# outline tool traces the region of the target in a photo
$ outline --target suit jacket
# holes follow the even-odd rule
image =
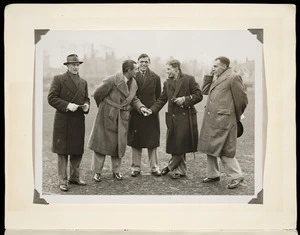
[[[212,76],[205,76],[203,83],[203,94],[208,95],[203,121],[199,141],[199,150],[209,155],[219,157],[219,156],[234,157],[236,152],[237,131],[237,127],[236,123],[240,118],[244,111],[248,103],[247,95],[244,88],[241,77],[235,73],[229,68],[221,74],[221,75],[214,83]]]
[[[98,110],[92,129],[88,143],[88,147],[94,151],[106,155],[123,157],[125,153],[127,142],[128,123],[129,121],[131,106],[138,110],[143,106],[139,99],[136,96],[136,92],[138,88],[135,79],[132,78],[128,87],[123,77],[123,73],[120,72],[105,79],[104,79],[96,89],[94,93],[94,98],[98,108]]]
[[[128,139],[128,145],[137,148],[154,148],[159,146],[160,132],[159,114],[151,115],[147,117],[140,114],[136,111],[132,110],[129,124]],[[161,81],[159,76],[150,70],[148,69],[146,72],[144,79],[139,71],[136,76],[137,86],[138,84],[137,96],[144,105],[149,108],[154,104],[159,97],[161,93]]]
[[[166,124],[168,129],[167,133],[167,137],[166,152],[172,154],[181,154],[191,152],[195,152],[197,149],[198,133],[197,118],[196,114],[197,112],[194,105],[200,102],[203,97],[200,89],[198,84],[193,76],[188,75],[181,73],[179,79],[176,85],[174,79],[167,79],[164,84],[163,91],[160,97],[157,101],[151,108],[155,114],[168,102],[168,111],[166,114]],[[183,106],[184,107],[180,107],[172,101],[173,97],[182,97],[183,95],[185,98],[185,102]]]
[[[87,83],[84,79],[80,78],[79,82],[77,87],[72,80],[68,72],[60,75],[55,76],[53,80],[49,91],[48,98],[48,103],[56,109],[54,121],[52,152],[60,154],[82,154],[84,150],[85,121],[84,113],[88,114],[79,107],[76,112],[67,111],[67,107],[69,103],[74,103],[79,105],[83,105],[85,103],[89,104],[90,102],[88,95],[88,87]]]

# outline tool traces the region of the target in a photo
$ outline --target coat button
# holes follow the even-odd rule
[[[175,115],[176,114],[172,114],[173,118]]]
[[[208,112],[208,116],[210,113],[211,112]]]

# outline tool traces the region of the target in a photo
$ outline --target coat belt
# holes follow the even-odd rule
[[[132,109],[132,108],[129,104],[125,103],[126,104],[120,104],[116,103],[111,100],[107,98],[106,97],[103,101],[112,106],[115,108],[125,111],[131,111]]]

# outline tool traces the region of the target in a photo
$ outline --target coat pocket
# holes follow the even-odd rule
[[[122,120],[128,121],[130,117],[130,111],[120,111],[120,116]]]
[[[172,115],[167,112],[166,111],[165,116],[166,125],[169,130],[172,129],[173,124],[172,126],[173,121],[172,116]]]
[[[230,115],[231,113],[232,112],[228,109],[219,109],[217,112],[218,115]]]
[[[230,127],[231,119],[232,119],[231,115],[231,111],[228,109],[220,109],[217,111],[217,115],[215,120],[216,122],[217,127],[221,129],[229,129]]]

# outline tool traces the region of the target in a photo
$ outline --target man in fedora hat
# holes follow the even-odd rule
[[[84,149],[85,125],[85,118],[84,114],[88,114],[90,102],[88,95],[88,86],[86,81],[79,76],[79,65],[83,63],[83,62],[79,60],[76,54],[67,55],[67,60],[64,64],[69,70],[63,74],[55,76],[51,85],[48,96],[48,101],[50,105],[56,109],[54,121],[53,138],[52,151],[58,155],[58,164],[59,186],[61,191],[68,191],[68,184],[87,185],[84,181],[80,179],[79,173],[79,169]],[[68,155],[70,155],[70,173],[69,182],[67,175]]]
[[[202,91],[204,95],[208,95],[199,141],[199,150],[207,154],[207,178],[203,179],[203,183],[208,183],[215,182],[220,180],[220,173],[218,159],[220,159],[231,180],[230,184],[227,185],[229,189],[237,188],[243,180],[242,171],[236,157],[235,159],[237,136],[242,133],[237,133],[237,122],[239,122],[244,111],[248,103],[247,95],[244,88],[241,77],[237,74],[229,67],[230,63],[229,59],[225,57],[219,57],[214,60],[210,74],[205,76],[203,82]]]

